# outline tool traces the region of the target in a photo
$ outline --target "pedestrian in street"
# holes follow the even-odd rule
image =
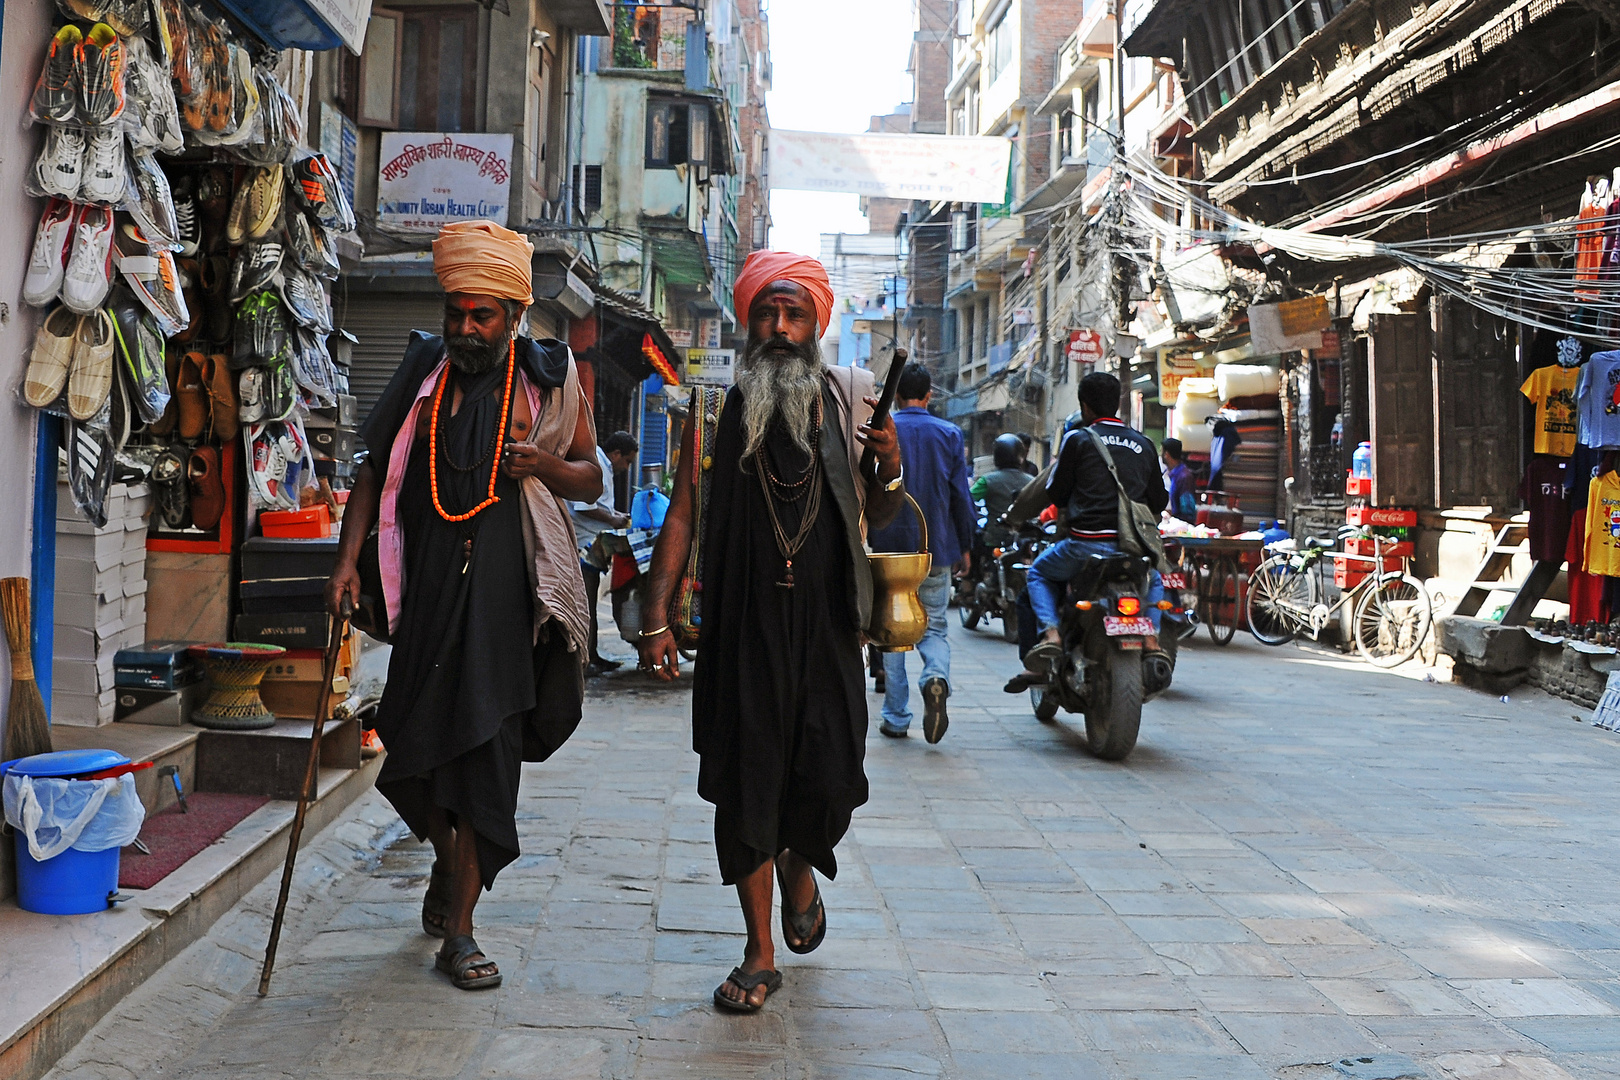
[[[362,545],[376,526],[376,564],[364,577],[378,583],[394,650],[375,724],[389,750],[376,786],[418,837],[430,840],[436,855],[421,916],[424,932],[445,939],[434,965],[462,990],[494,987],[502,976],[471,935],[478,892],[520,854],[515,819],[521,764],[545,759],[571,735],[580,718],[590,626],[567,500],[593,501],[602,489],[592,417],[566,344],[521,335],[530,302],[532,245],[519,235],[486,220],[446,225],[433,243],[434,269],[446,293],[443,337],[413,331],[399,367],[360,432],[372,453],[359,470],[344,518],[337,565],[326,590],[334,612],[344,598],[360,605]]]
[[[1132,501],[1144,503],[1155,515],[1162,513],[1169,501],[1152,441],[1116,417],[1122,391],[1117,377],[1096,371],[1081,380],[1078,391],[1082,424],[1064,436],[1057,462],[1044,490],[1048,506],[1066,508],[1070,534],[1047,548],[1033,563],[1027,581],[1027,594],[1036,617],[1040,638],[1025,658],[1025,667],[1003,686],[1007,693],[1019,693],[1048,681],[1050,660],[1061,654],[1060,608],[1067,585],[1090,555],[1119,552],[1120,485]],[[1145,642],[1147,650],[1157,650],[1163,588],[1157,569],[1150,576],[1146,607],[1154,632]],[[1095,443],[1105,442],[1120,478],[1117,484]]]
[[[1034,441],[1034,436],[1027,432],[1019,432],[1015,434],[1022,446],[1022,453],[1019,467],[1029,476],[1033,477],[1039,474],[1040,469],[1028,457]]]
[[[1168,510],[1173,516],[1190,523],[1196,520],[1196,486],[1194,474],[1186,463],[1186,456],[1181,440],[1167,437],[1161,443],[1161,460],[1163,464],[1163,478],[1168,491]]]
[[[603,568],[588,561],[587,554],[599,533],[605,529],[622,529],[630,523],[630,515],[618,512],[615,506],[614,478],[626,473],[634,462],[639,449],[638,442],[626,431],[617,431],[610,435],[595,451],[604,479],[602,494],[594,501],[573,501],[570,505],[580,555],[581,569],[590,617],[590,632],[588,678],[618,669],[621,663],[602,657],[599,650],[598,605]]]
[[[902,503],[901,458],[892,417],[873,429],[872,375],[863,369],[823,367],[818,340],[832,318],[833,293],[824,267],[811,258],[784,252],[755,252],[749,256],[734,286],[734,309],[748,321],[748,340],[718,422],[712,455],[695,459],[696,417],[686,432],[670,506],[652,558],[648,612],[668,613],[693,543],[700,543],[701,617],[693,692],[693,744],[700,757],[698,792],[716,807],[714,832],[722,882],[737,887],[747,933],[744,958],[712,995],[717,1007],[754,1012],[780,984],[771,925],[773,874],[782,887],[783,942],[795,953],[809,953],[823,941],[828,921],[814,873],[836,877],[835,849],[869,792],[862,762],[868,722],[860,637],[872,611],[872,579],[862,540],[861,517],[875,528],[889,523]],[[680,653],[661,617],[641,639],[642,664],[663,680],[676,678]],[[694,535],[695,467],[708,489],[699,535]],[[874,451],[878,468],[871,481],[857,476],[857,461],[866,446]]]
[[[909,362],[900,376],[896,394],[894,420],[906,469],[906,489],[920,508],[927,525],[928,546],[933,556],[930,572],[917,591],[929,625],[916,649],[922,660],[919,687],[923,702],[923,731],[928,744],[938,744],[948,727],[946,700],[950,694],[950,650],[947,618],[953,572],[965,575],[971,572],[976,513],[970,491],[961,429],[929,413],[932,380],[925,366]],[[879,731],[890,738],[905,738],[912,720],[905,652],[884,652],[885,692]],[[921,537],[913,514],[900,514],[887,527],[869,532],[869,545],[875,553],[920,551]]]

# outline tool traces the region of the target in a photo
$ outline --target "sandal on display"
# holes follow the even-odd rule
[[[713,995],[714,1003],[719,1007],[736,1012],[755,1013],[763,1007],[763,1002],[756,1004],[746,999],[757,987],[765,986],[767,998],[782,986],[782,976],[779,971],[768,969],[746,974],[741,967],[735,967],[721,986],[716,988]],[[745,996],[743,1000],[734,1000],[721,992],[726,984],[734,985],[742,990]]]
[[[457,989],[470,990],[493,988],[501,985],[502,977],[497,968],[492,974],[472,975],[473,971],[486,968],[496,968],[495,963],[487,958],[471,935],[461,935],[447,940],[435,957],[435,969],[449,975],[452,983]]]
[[[186,528],[189,516],[189,502],[187,486],[187,462],[184,454],[176,447],[168,447],[160,452],[154,462],[151,473],[157,512],[163,525],[173,531]]]
[[[98,310],[80,320],[74,340],[73,355],[67,383],[67,410],[73,419],[82,421],[89,420],[107,403],[112,388],[113,374],[114,333],[112,319],[104,310]]]
[[[192,522],[198,529],[211,530],[218,526],[225,510],[226,494],[222,480],[219,448],[206,444],[192,451],[186,467]]]
[[[38,331],[26,371],[24,386],[24,400],[38,409],[47,406],[61,394],[67,382],[79,324],[83,319],[65,307],[57,307],[44,319]]]

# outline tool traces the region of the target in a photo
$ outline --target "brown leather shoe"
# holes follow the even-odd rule
[[[236,374],[230,370],[226,355],[214,354],[204,360],[203,375],[209,398],[211,434],[221,442],[235,438],[238,432],[240,404],[238,395]]]
[[[181,358],[173,392],[177,402],[178,416],[177,434],[183,439],[192,440],[201,438],[207,427],[209,407],[209,398],[203,374],[206,359],[202,353],[188,352]]]
[[[198,529],[211,530],[218,526],[225,510],[226,494],[222,479],[220,453],[217,447],[205,445],[197,448],[190,455],[187,466],[187,479],[192,522]]]

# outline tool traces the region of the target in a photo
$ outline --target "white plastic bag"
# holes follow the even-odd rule
[[[93,852],[126,846],[138,836],[145,815],[131,774],[103,780],[72,780],[8,774],[3,781],[4,818],[26,841],[30,855],[37,861],[49,860],[70,847],[78,851]]]

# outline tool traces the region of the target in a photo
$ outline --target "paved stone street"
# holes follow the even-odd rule
[[[867,754],[873,794],[841,850],[839,880],[824,886],[831,933],[815,955],[777,954],[787,982],[759,1016],[716,1015],[709,992],[741,955],[741,917],[713,868],[709,808],[696,797],[685,691],[650,688],[633,675],[598,683],[579,734],[551,763],[530,769],[519,814],[526,852],[478,909],[478,937],[507,975],[498,992],[458,993],[436,974],[418,919],[431,853],[392,824],[385,804],[370,795],[302,857],[298,897],[269,999],[252,992],[275,884],[269,881],[157,977],[136,991],[51,1073],[54,1078],[437,1077],[1121,1078],[1403,1077],[1533,1080],[1620,1075],[1620,917],[1613,807],[1620,762],[1618,737],[1572,720],[1575,709],[1525,689],[1508,701],[1376,671],[1326,652],[1261,648],[1245,635],[1222,651],[1202,637],[1182,657],[1175,690],[1146,708],[1141,746],[1124,766],[1087,757],[1080,717],[1045,726],[998,687],[1015,663],[1011,645],[954,627],[957,684],[945,743],[882,740],[874,729]]]

